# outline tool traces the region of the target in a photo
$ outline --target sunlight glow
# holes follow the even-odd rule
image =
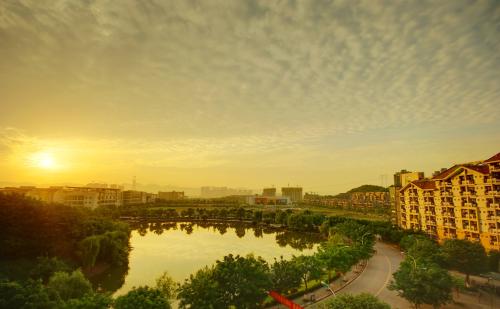
[[[44,169],[48,169],[48,170],[57,168],[57,164],[55,159],[52,153],[48,152],[39,152],[32,155],[30,160],[32,164],[30,165],[40,168]]]

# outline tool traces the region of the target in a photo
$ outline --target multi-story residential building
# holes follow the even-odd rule
[[[298,202],[302,201],[303,197],[303,191],[302,187],[282,187],[281,191],[283,197],[288,197],[292,203]]]
[[[265,196],[272,197],[276,196],[276,188],[264,188],[263,191],[262,195]]]
[[[389,202],[389,192],[352,192],[350,195],[350,199],[352,203],[353,207],[366,207],[371,208],[377,206],[386,206]]]
[[[488,250],[500,250],[500,153],[482,162],[458,164],[434,176],[433,178],[413,181],[408,184],[399,191],[400,211],[398,225],[405,229],[421,230],[441,241],[448,238],[467,239],[480,242]]]
[[[184,191],[171,191],[167,192],[159,191],[158,194],[158,198],[164,200],[181,200],[185,198]]]
[[[285,196],[260,196],[257,195],[253,196],[248,196],[246,200],[246,203],[250,205],[288,205],[290,201],[290,198]]]

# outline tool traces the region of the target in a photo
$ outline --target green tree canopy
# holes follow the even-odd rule
[[[114,306],[115,309],[170,309],[171,307],[168,301],[164,296],[160,290],[153,288],[147,287],[142,287],[134,288],[126,294],[118,297],[115,301]]]
[[[442,250],[443,256],[446,264],[451,268],[466,274],[466,283],[469,284],[469,275],[479,274],[488,270],[488,259],[484,247],[478,242],[473,242],[463,239],[448,239],[443,243]]]
[[[321,262],[317,257],[313,256],[299,255],[301,256],[293,256],[292,260],[296,265],[305,286],[306,290],[308,289],[308,281],[318,279],[322,276],[322,270],[324,266]]]
[[[379,300],[374,296],[367,293],[363,293],[358,295],[346,294],[340,294],[334,297],[329,301],[319,307],[319,309],[390,309],[389,305]]]
[[[163,294],[166,299],[174,299],[176,296],[178,286],[176,282],[171,278],[167,272],[164,272],[161,276],[156,279],[156,288]]]
[[[57,272],[50,278],[47,286],[50,290],[54,292],[64,301],[71,299],[81,298],[87,294],[92,293],[92,286],[90,282],[86,279],[80,270],[77,270],[71,273],[61,272]]]
[[[348,271],[356,261],[356,257],[353,253],[353,251],[351,247],[344,244],[334,244],[324,243],[318,250],[317,257],[327,269],[329,282],[331,279],[331,273],[332,271],[344,273]]]
[[[399,295],[406,299],[413,304],[415,308],[419,308],[421,304],[429,304],[437,307],[446,303],[452,300],[452,294],[453,280],[447,271],[434,264],[424,263],[418,260],[410,259],[406,258],[400,265],[399,269],[393,275],[394,280],[389,284],[389,289],[397,291]]]
[[[211,268],[206,267],[197,271],[195,275],[191,274],[189,278],[180,287],[177,297],[180,301],[178,307],[182,309],[187,308],[213,309],[224,308],[221,300],[219,297],[219,287],[217,282],[213,278],[213,267]]]
[[[295,262],[283,259],[281,256],[279,260],[275,259],[275,262],[271,266],[271,272],[272,288],[278,292],[283,293],[287,293],[291,290],[300,286],[302,278],[300,273]]]
[[[269,268],[266,262],[260,257],[255,258],[252,254],[242,258],[240,255],[234,256],[230,254],[221,261],[217,261],[214,269],[213,276],[221,291],[226,307],[233,306],[244,309],[257,307],[267,297],[267,292],[271,286],[271,282],[269,274]]]

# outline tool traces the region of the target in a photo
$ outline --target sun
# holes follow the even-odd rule
[[[32,155],[30,160],[33,166],[43,169],[51,170],[57,168],[57,164],[55,159],[52,153],[48,152],[39,152]]]

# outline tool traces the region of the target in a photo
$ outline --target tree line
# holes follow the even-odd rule
[[[51,257],[56,256],[67,261],[76,267],[91,268],[97,264],[113,266],[128,266],[129,242],[130,230],[128,224],[117,221],[84,207],[73,207],[56,204],[48,204],[17,195],[8,195],[0,194],[0,254],[0,260],[31,259],[44,256]]]

